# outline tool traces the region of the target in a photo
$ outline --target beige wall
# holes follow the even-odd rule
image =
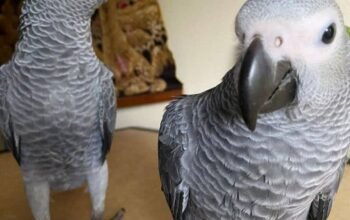
[[[169,45],[174,55],[176,61],[178,78],[184,83],[184,90],[185,94],[199,93],[218,84],[227,70],[233,66],[234,62],[234,47],[236,43],[234,32],[234,20],[236,13],[245,0],[222,0],[218,1],[210,0],[159,0],[169,37]],[[165,107],[167,103],[162,103],[118,110],[117,127],[119,128],[133,126],[158,129],[161,118]],[[346,23],[350,25],[350,0],[337,0],[344,13]]]

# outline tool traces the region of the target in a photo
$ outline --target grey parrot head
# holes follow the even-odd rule
[[[240,43],[240,52],[237,65],[238,69],[237,88],[242,117],[250,130],[255,129],[259,114],[268,114],[283,109],[297,107],[301,109],[305,106],[317,108],[329,105],[342,89],[347,85],[349,74],[349,66],[347,62],[349,58],[349,39],[346,33],[341,12],[334,0],[247,0],[238,14],[236,20],[236,33]]]

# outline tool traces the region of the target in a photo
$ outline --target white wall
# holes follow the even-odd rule
[[[234,64],[234,47],[236,43],[236,39],[234,33],[234,19],[240,7],[244,2],[244,0],[222,0],[218,1],[210,0],[159,0],[164,20],[169,36],[169,45],[175,58],[177,66],[177,75],[184,85],[184,94],[198,93],[208,89],[218,84],[223,76]],[[167,103],[147,105],[139,107],[125,108],[118,110],[117,127],[120,128],[134,126],[156,129],[158,129],[164,109]],[[337,0],[344,13],[346,23],[350,26],[350,0]]]
[[[350,25],[350,0],[336,0],[336,1],[339,5],[343,12],[345,20],[345,22],[349,27]]]

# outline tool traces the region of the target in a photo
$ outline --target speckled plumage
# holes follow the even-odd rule
[[[109,149],[115,122],[115,95],[112,74],[96,57],[92,47],[90,25],[90,16],[104,0],[27,0],[23,4],[20,27],[21,35],[12,60],[6,65],[1,68],[0,81],[0,107],[1,127],[10,148],[20,165],[25,184],[41,183],[47,187],[54,189],[65,190],[79,186],[90,177],[102,172],[107,173],[107,169],[102,167],[105,163],[105,157]],[[107,175],[104,179],[94,181],[107,181]],[[105,195],[102,189],[99,193]]]
[[[309,47],[302,47],[297,50],[297,55],[290,55],[288,48],[275,57],[289,57],[298,75],[299,87],[295,102],[289,106],[271,113],[260,114],[255,131],[250,131],[246,126],[241,116],[238,103],[237,84],[237,75],[240,67],[236,66],[226,74],[221,84],[201,94],[182,97],[168,105],[161,124],[159,138],[159,168],[163,190],[175,220],[204,220],[211,219],[234,220],[326,220],[343,172],[347,149],[350,142],[350,93],[350,42],[344,30],[341,15],[335,3],[330,0],[307,1],[273,0],[248,0],[237,17],[236,26],[237,35],[240,39],[240,49],[243,54],[252,36],[259,34],[267,46],[269,40],[265,34],[276,29],[266,26],[266,32],[260,33],[256,29],[261,21],[265,25],[272,21],[285,25],[287,30],[278,30],[286,40],[286,48],[291,35],[298,33],[288,31],[292,27],[307,23],[309,16],[313,16],[323,10],[329,10],[337,16],[331,17],[337,25],[337,37],[333,45],[328,47],[318,43],[322,35],[315,33],[311,39],[313,44]],[[320,57],[306,59],[298,53],[304,54],[305,50],[323,53]],[[300,12],[302,6],[308,14]],[[280,53],[273,50],[269,53]],[[275,10],[275,15],[270,14]]]

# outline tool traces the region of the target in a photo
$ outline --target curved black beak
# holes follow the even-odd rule
[[[242,116],[248,128],[253,131],[255,130],[258,116],[259,113],[264,113],[271,112],[284,107],[292,103],[296,96],[297,84],[296,76],[295,72],[292,68],[290,62],[286,60],[282,60],[274,63],[264,49],[261,39],[257,38],[256,37],[247,50],[242,62],[239,77],[238,87],[239,101]]]

